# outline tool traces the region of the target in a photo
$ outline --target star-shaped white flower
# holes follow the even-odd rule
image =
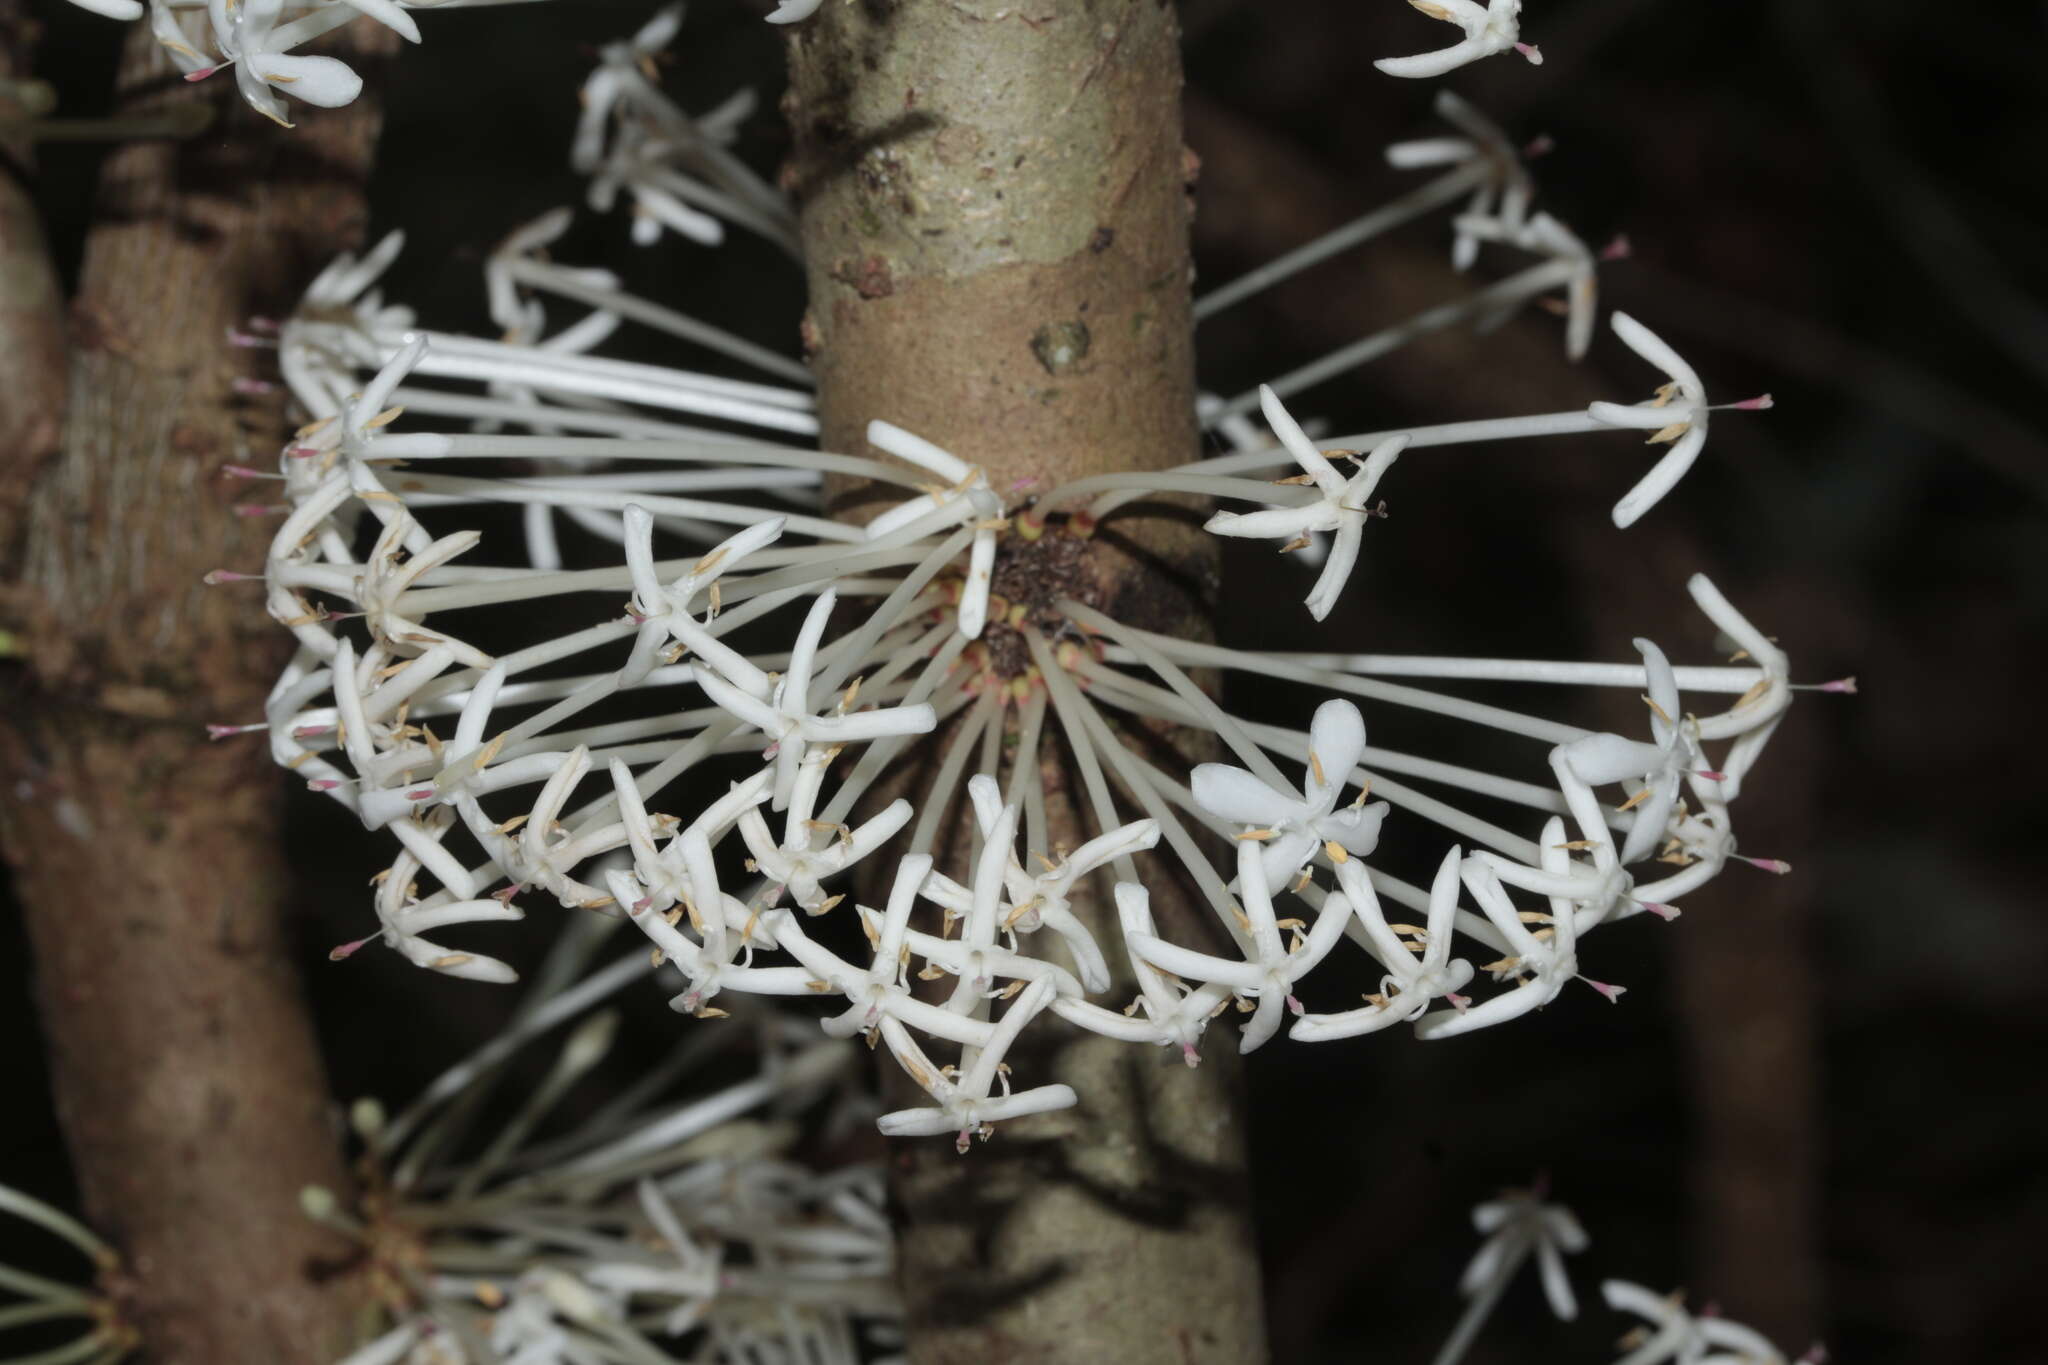
[[[1668,376],[1654,400],[1633,406],[1596,401],[1588,406],[1588,416],[1607,424],[1651,431],[1650,444],[1671,443],[1671,448],[1615,506],[1611,515],[1617,528],[1632,525],[1678,483],[1696,459],[1706,442],[1710,409],[1703,386],[1696,372],[1667,344],[1626,313],[1614,312],[1611,327],[1629,348]],[[1773,405],[1769,395],[1728,405],[1739,410],[1762,410]]]
[[[1623,865],[1637,862],[1659,849],[1682,785],[1690,778],[1701,777],[1699,754],[1686,731],[1675,675],[1662,650],[1649,640],[1638,638],[1632,642],[1645,660],[1648,688],[1644,700],[1650,712],[1652,741],[1645,743],[1609,733],[1592,734],[1558,747],[1552,763],[1561,778],[1591,787],[1624,782],[1635,783],[1629,799],[1617,809],[1633,812],[1633,821],[1617,860]],[[1600,836],[1587,831],[1589,840]]]
[[[1733,740],[1719,768],[1723,776],[1718,788],[1723,799],[1733,801],[1739,794],[1743,778],[1761,753],[1792,701],[1789,655],[1738,611],[1704,574],[1694,574],[1687,588],[1699,608],[1747,661],[1759,666],[1763,675],[1758,684],[1720,715],[1703,718],[1696,727],[1699,738],[1706,741]],[[1823,691],[1854,691],[1854,679],[1821,685]]]
[[[1056,997],[1050,1008],[1070,1022],[1107,1037],[1127,1041],[1179,1047],[1189,1068],[1199,1064],[1197,1045],[1210,1019],[1230,1001],[1230,989],[1219,984],[1192,989],[1176,986],[1142,957],[1131,953],[1129,960],[1141,993],[1123,1012],[1110,1011],[1078,997]],[[1149,909],[1149,892],[1136,882],[1117,882],[1114,891],[1120,926],[1127,942],[1134,937],[1158,938],[1158,930]]]
[[[989,1040],[994,1026],[985,1020],[915,998],[906,979],[912,951],[908,919],[930,873],[932,860],[928,855],[911,855],[900,862],[885,911],[879,917],[865,907],[857,907],[875,952],[869,970],[855,980],[837,984],[851,1005],[843,1014],[821,1021],[821,1027],[830,1036],[847,1037],[878,1027],[885,1015],[927,1034],[978,1047]]]
[[[1462,999],[1457,995],[1474,974],[1469,961],[1450,958],[1459,890],[1460,849],[1454,846],[1443,860],[1432,885],[1427,927],[1393,926],[1386,922],[1369,874],[1362,861],[1351,860],[1336,866],[1341,893],[1364,927],[1373,952],[1386,970],[1368,1006],[1339,1013],[1305,1015],[1291,1027],[1289,1036],[1298,1041],[1322,1041],[1370,1033],[1415,1018],[1436,998]],[[1404,933],[1418,941],[1412,945],[1400,936]]]
[[[1408,78],[1431,78],[1441,76],[1463,65],[1515,48],[1533,64],[1542,64],[1541,52],[1534,46],[1520,42],[1518,23],[1522,0],[1491,0],[1483,6],[1471,0],[1408,0],[1413,7],[1429,17],[1454,24],[1464,31],[1464,39],[1450,47],[1409,57],[1376,60],[1374,66],[1387,75]]]
[[[816,964],[768,967],[752,966],[754,950],[777,946],[776,931],[788,914],[745,905],[721,890],[709,842],[694,825],[679,835],[690,894],[680,909],[665,914],[637,908],[639,883],[622,869],[606,873],[612,898],[626,908],[627,918],[647,936],[658,951],[657,962],[668,961],[686,978],[686,989],[669,1001],[670,1009],[703,1018],[710,1000],[726,987],[757,995],[810,996],[818,993]],[[827,969],[838,975],[851,976],[834,958]],[[686,915],[689,929],[700,937],[693,939],[682,927]]]
[[[209,0],[208,10],[216,42],[226,64],[234,64],[238,90],[251,107],[282,126],[291,127],[279,90],[309,104],[329,108],[350,104],[361,92],[362,80],[343,62],[327,57],[290,55],[287,49],[300,41],[288,25],[282,32],[276,26],[284,0],[243,0],[237,5],[225,0]],[[419,34],[408,17],[402,20],[410,38],[417,42]]]
[[[880,1024],[882,1036],[907,1074],[937,1102],[935,1107],[910,1109],[884,1114],[877,1123],[882,1133],[889,1136],[925,1136],[955,1132],[957,1149],[964,1154],[975,1136],[989,1137],[996,1121],[1067,1108],[1078,1102],[1075,1090],[1062,1083],[1012,1093],[1004,1057],[1026,1024],[1046,1006],[1054,994],[1050,981],[1035,981],[1009,1007],[965,1074],[957,1079],[935,1065],[896,1018],[884,1014]],[[1003,1092],[998,1097],[989,1094],[999,1081]]]
[[[1342,698],[1325,701],[1313,716],[1306,755],[1305,796],[1277,789],[1247,770],[1219,763],[1199,764],[1190,781],[1196,803],[1215,817],[1248,827],[1240,839],[1262,844],[1262,872],[1267,886],[1285,886],[1321,846],[1328,852],[1333,845],[1346,856],[1367,856],[1376,848],[1380,827],[1388,808],[1387,802],[1363,803],[1364,794],[1340,810],[1336,805],[1365,748],[1366,730],[1356,705]]]
[[[1501,980],[1517,979],[1517,986],[1468,1008],[1432,1012],[1415,1022],[1416,1036],[1428,1040],[1450,1037],[1517,1018],[1552,1002],[1572,978],[1580,976],[1576,957],[1577,917],[1571,902],[1553,899],[1547,926],[1534,932],[1524,921],[1489,861],[1467,856],[1460,865],[1460,877],[1492,925],[1505,957],[1480,967]],[[1548,871],[1562,871],[1556,860],[1567,853],[1563,820],[1553,816],[1545,825],[1542,841]],[[1611,1001],[1617,1000],[1624,988],[1581,978]]]
[[[1469,222],[1497,223],[1507,232],[1517,232],[1524,227],[1535,191],[1533,180],[1522,164],[1520,153],[1504,132],[1469,104],[1446,89],[1438,92],[1434,103],[1437,114],[1468,135],[1464,138],[1428,138],[1393,144],[1385,149],[1388,163],[1395,168],[1408,169],[1460,164],[1481,159],[1493,173],[1476,188],[1464,214],[1454,221],[1453,266],[1464,272],[1476,261],[1481,238],[1463,226]]]
[[[1552,1311],[1560,1320],[1574,1320],[1579,1309],[1561,1255],[1582,1252],[1590,1241],[1573,1212],[1562,1204],[1544,1202],[1542,1191],[1506,1191],[1498,1198],[1475,1207],[1471,1216],[1475,1227],[1486,1239],[1461,1276],[1460,1291],[1469,1298],[1480,1294],[1512,1275],[1532,1252],[1537,1258],[1543,1289]]]
[[[738,826],[758,872],[786,890],[797,905],[812,914],[824,913],[837,899],[824,892],[822,881],[838,874],[875,851],[908,823],[914,813],[910,802],[900,798],[856,828],[822,825],[812,818],[823,776],[837,750],[813,748],[804,755],[786,812],[783,838],[778,844],[757,805],[747,808],[739,817]]]
[[[817,598],[799,633],[786,670],[774,683],[770,699],[755,697],[734,681],[705,669],[696,680],[715,704],[741,721],[761,731],[769,740],[767,755],[775,762],[773,809],[786,809],[793,794],[807,744],[840,745],[885,737],[928,733],[937,725],[934,709],[928,702],[849,712],[850,694],[840,699],[832,715],[815,715],[808,696],[817,649],[836,599],[836,590],[829,589]]]
[[[1257,1000],[1253,1016],[1240,1035],[1240,1053],[1250,1053],[1274,1035],[1282,1023],[1282,1005],[1300,1015],[1304,1009],[1293,994],[1294,985],[1325,957],[1342,933],[1351,908],[1341,893],[1329,896],[1305,936],[1294,920],[1285,927],[1296,928],[1293,944],[1283,944],[1280,924],[1276,919],[1258,848],[1241,843],[1238,856],[1238,886],[1253,951],[1249,960],[1224,959],[1182,948],[1146,933],[1126,936],[1131,955],[1158,969],[1227,988],[1235,994]]]
[[[1498,242],[1569,267],[1572,275],[1566,280],[1567,356],[1574,360],[1582,358],[1590,346],[1597,319],[1598,283],[1596,253],[1556,218],[1539,211],[1520,222],[1468,214],[1454,220],[1460,242]],[[1519,299],[1498,312],[1481,319],[1478,327],[1484,331],[1518,310],[1523,304]]]
[[[696,898],[692,889],[682,833],[672,818],[663,816],[661,825],[646,811],[628,765],[614,757],[609,765],[623,825],[633,858],[632,879],[638,881],[641,894],[620,903],[630,915],[648,911],[661,915],[679,902]],[[712,847],[741,817],[767,798],[772,769],[763,768],[729,787],[728,792],[703,811],[689,826]]]
[[[1215,535],[1284,539],[1283,552],[1301,547],[1314,532],[1335,532],[1334,540],[1318,580],[1305,601],[1314,619],[1327,618],[1355,566],[1366,521],[1379,511],[1368,502],[1382,477],[1410,439],[1403,434],[1379,443],[1348,481],[1314,446],[1268,385],[1260,388],[1261,406],[1270,427],[1305,473],[1282,482],[1313,484],[1320,496],[1301,506],[1275,506],[1253,513],[1216,512],[1204,526]]]
[[[1050,928],[1065,941],[1074,958],[1082,982],[1091,993],[1106,990],[1111,983],[1107,962],[1093,937],[1071,909],[1069,899],[1076,883],[1093,871],[1121,857],[1155,847],[1160,836],[1158,823],[1147,818],[1102,834],[1036,875],[1026,870],[1013,851],[1002,874],[1007,903],[1001,911],[1000,929],[1011,935]],[[992,841],[1004,827],[1004,805],[995,779],[979,774],[967,786],[985,842]],[[972,910],[974,892],[935,872],[924,890],[927,898],[955,913],[966,916]],[[1014,831],[1014,817],[1006,827]]]
[[[1757,1331],[1707,1312],[1696,1316],[1685,1310],[1682,1293],[1659,1295],[1640,1285],[1616,1279],[1602,1282],[1602,1295],[1610,1308],[1645,1318],[1645,1325],[1623,1339],[1624,1355],[1615,1365],[1656,1365],[1667,1361],[1677,1365],[1786,1365],[1786,1357]],[[1822,1359],[1817,1347],[1807,1359]]]
[[[959,503],[961,519],[973,518],[975,528],[957,616],[960,633],[969,639],[977,639],[985,626],[999,531],[1006,529],[1002,502],[990,488],[984,471],[927,440],[885,421],[875,420],[867,427],[867,442],[948,481],[949,486],[908,499],[876,517],[865,529],[868,539],[876,539],[920,519],[951,503]]]
[[[722,1247],[714,1241],[708,1248],[691,1239],[670,1203],[654,1180],[644,1179],[637,1184],[638,1202],[660,1244],[676,1258],[673,1264],[652,1264],[630,1261],[599,1261],[584,1271],[584,1278],[593,1286],[623,1302],[634,1295],[651,1295],[675,1303],[663,1324],[666,1333],[675,1337],[693,1329],[721,1292]]]
[[[415,877],[423,865],[412,847],[407,844],[390,867],[379,876],[375,904],[383,942],[417,966],[462,979],[502,984],[517,980],[519,974],[505,962],[476,952],[451,950],[427,939],[426,934],[457,924],[522,920],[524,911],[499,898],[464,899],[428,904],[419,901]],[[368,939],[337,947],[329,956],[337,960],[349,956]]]
[[[664,585],[658,577],[652,545],[653,516],[643,507],[633,503],[623,511],[624,548],[635,591],[629,609],[641,626],[624,678],[630,682],[643,678],[656,661],[658,649],[668,638],[712,667],[725,679],[757,699],[768,700],[774,688],[768,675],[708,630],[708,621],[717,611],[719,580],[751,555],[779,540],[787,519],[771,517],[735,533],[695,561],[689,571]],[[709,596],[709,613],[702,623],[693,615],[699,596]]]

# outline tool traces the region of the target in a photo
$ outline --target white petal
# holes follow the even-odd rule
[[[1706,423],[1703,414],[1694,419],[1689,428],[1670,450],[1613,508],[1612,517],[1615,526],[1624,529],[1632,525],[1679,482],[1703,448],[1706,437]]]
[[[252,63],[256,74],[294,98],[315,106],[332,108],[346,105],[356,99],[362,88],[361,78],[345,64],[333,58],[296,56],[283,54],[262,54],[245,61]]]
[[[1394,77],[1426,79],[1441,76],[1483,56],[1489,55],[1482,44],[1471,39],[1430,53],[1407,57],[1375,60],[1374,66],[1383,73]]]
[[[1704,390],[1695,371],[1664,341],[1626,313],[1617,311],[1611,315],[1611,326],[1616,335],[1638,355],[1679,383],[1682,390],[1697,401],[1703,398]]]
[[[1264,826],[1278,824],[1299,813],[1299,803],[1277,792],[1264,781],[1243,769],[1221,763],[1204,763],[1195,768],[1191,777],[1192,793],[1197,804],[1219,819],[1243,825]]]
[[[1327,804],[1349,781],[1351,772],[1358,764],[1366,743],[1366,728],[1358,708],[1348,700],[1339,698],[1325,701],[1319,706],[1312,719],[1309,740],[1317,763],[1309,765],[1306,787],[1313,805]],[[1325,780],[1322,784],[1315,781],[1318,764]]]
[[[778,24],[791,24],[799,22],[809,17],[821,6],[823,0],[781,0],[776,9],[765,16],[768,22]]]
[[[1588,735],[1562,746],[1565,761],[1575,775],[1588,784],[1598,786],[1620,781],[1625,778],[1645,778],[1663,766],[1665,753],[1657,746],[1610,733]]]
[[[1336,494],[1343,486],[1344,481],[1331,464],[1308,438],[1299,425],[1286,410],[1270,386],[1261,384],[1259,392],[1262,411],[1269,425],[1293,458],[1326,494]]]

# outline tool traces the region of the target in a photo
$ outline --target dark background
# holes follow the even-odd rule
[[[2048,10],[2035,3],[1533,0],[1524,19],[1547,64],[1500,57],[1445,80],[1524,140],[1548,133],[1557,147],[1535,165],[1545,206],[1595,244],[1626,232],[1635,254],[1603,270],[1604,303],[1631,311],[1689,358],[1718,399],[1773,391],[1775,412],[1722,419],[1688,482],[1630,533],[1615,532],[1606,511],[1642,468],[1626,435],[1412,454],[1338,616],[1316,637],[1289,603],[1306,588],[1264,553],[1233,558],[1225,625],[1243,645],[1622,659],[1649,632],[1682,661],[1708,661],[1713,640],[1683,594],[1685,575],[1702,569],[1816,681],[1855,673],[1860,695],[1802,699],[1736,807],[1746,847],[1796,864],[1783,880],[1734,866],[1669,926],[1635,919],[1594,939],[1587,969],[1630,988],[1618,1009],[1580,991],[1519,1025],[1435,1046],[1394,1033],[1344,1044],[1269,1047],[1251,1066],[1258,1208],[1277,1360],[1425,1360],[1450,1326],[1470,1204],[1543,1171],[1594,1236],[1574,1270],[1589,1308],[1572,1327],[1552,1325],[1533,1292],[1513,1293],[1471,1360],[1599,1360],[1623,1325],[1596,1303],[1600,1276],[1686,1287],[1797,1350],[1821,1336],[1841,1361],[2046,1360],[2036,1309],[2044,1113],[2038,1102],[2048,944],[2035,872],[2043,821],[2032,721],[2045,652],[2048,298],[2040,196]],[[1393,0],[1188,0],[1189,142],[1203,159],[1195,242],[1202,281],[1219,283],[1417,182],[1383,165],[1386,142],[1429,133],[1431,83],[1386,79],[1369,60],[1438,46],[1448,34]],[[485,327],[477,265],[506,230],[580,193],[564,162],[589,44],[631,32],[648,5],[573,3],[423,17],[428,41],[399,62],[373,200],[376,220],[411,236],[389,288],[439,326]],[[291,802],[307,955],[338,1094],[401,1099],[509,1007],[505,994],[412,972],[384,953],[330,966],[323,949],[364,932],[373,843],[319,802]],[[1496,334],[1436,336],[1296,404],[1341,431],[1634,401],[1655,382],[1605,331],[1582,366],[1565,363],[1557,320],[1533,311]],[[1203,383],[1229,393],[1461,290],[1440,214],[1204,326]],[[584,221],[557,258],[610,263],[640,289],[793,352],[802,282],[771,249],[632,248],[619,217]],[[68,1201],[15,917],[0,917],[0,1179]],[[683,29],[668,87],[698,111],[745,83],[764,96],[743,148],[767,172],[781,157],[779,43],[750,6],[702,0]],[[52,2],[43,66],[73,114],[105,107],[116,27]],[[86,149],[48,151],[42,181],[56,245],[74,268],[96,162]],[[1375,741],[1460,760],[1462,738],[1367,707]],[[1628,729],[1631,699],[1558,696],[1575,720]],[[651,995],[633,1005],[651,1056],[682,1026]],[[1299,713],[1301,697],[1240,694],[1238,706]]]

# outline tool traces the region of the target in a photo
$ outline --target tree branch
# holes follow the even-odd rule
[[[184,83],[138,25],[119,74],[124,114],[208,98],[223,102],[215,131],[191,143],[132,143],[109,157],[72,320],[71,411],[60,454],[28,479],[23,524],[5,547],[13,578],[0,603],[23,660],[6,680],[0,825],[34,949],[59,1106],[90,1218],[125,1254],[120,1306],[159,1363],[326,1360],[341,1344],[347,1305],[311,1273],[337,1246],[298,1212],[299,1189],[343,1179],[320,1060],[287,953],[275,780],[259,747],[208,746],[204,721],[256,716],[277,635],[253,599],[201,586],[202,574],[225,563],[254,567],[265,532],[229,514],[220,464],[262,458],[281,443],[281,400],[237,398],[232,380],[254,368],[225,344],[229,325],[286,308],[315,267],[360,236],[377,109],[367,98],[286,134],[239,105],[230,82]],[[392,34],[368,27],[345,44],[354,64],[389,52]]]

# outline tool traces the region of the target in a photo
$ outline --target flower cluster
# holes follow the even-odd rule
[[[1562,1204],[1546,1202],[1544,1191],[1510,1191],[1473,1209],[1473,1224],[1486,1240],[1467,1267],[1459,1287],[1469,1304],[1433,1365],[1457,1365],[1523,1264],[1533,1255],[1537,1259],[1545,1298],[1557,1319],[1575,1320],[1579,1308],[1563,1257],[1585,1251],[1590,1241],[1573,1212]],[[1699,1315],[1686,1312],[1683,1292],[1664,1297],[1626,1280],[1603,1280],[1601,1294],[1609,1307],[1647,1320],[1621,1338],[1619,1365],[1786,1365],[1786,1358],[1760,1333],[1724,1318],[1712,1307]],[[1802,1365],[1820,1365],[1827,1353],[1817,1345],[1801,1358]]]
[[[1012,1075],[1018,1037],[1049,1017],[1113,1038],[1175,1048],[1193,1066],[1211,1022],[1236,1006],[1247,1052],[1280,1032],[1307,1043],[1411,1024],[1421,1039],[1445,1039],[1550,1006],[1576,978],[1613,1001],[1622,991],[1581,971],[1590,933],[1648,910],[1663,918],[1737,856],[1730,806],[1792,697],[1788,658],[1702,576],[1689,589],[1706,620],[1743,653],[1729,665],[1675,666],[1646,638],[1631,662],[1583,663],[1248,651],[1145,632],[1070,597],[1012,603],[995,589],[1002,558],[1057,539],[1076,557],[1123,504],[1163,490],[1216,497],[1215,534],[1279,539],[1290,550],[1333,536],[1307,604],[1319,620],[1339,601],[1396,458],[1429,446],[1652,425],[1675,447],[1614,513],[1626,525],[1669,488],[1705,441],[1707,408],[1696,375],[1646,329],[1617,314],[1620,339],[1673,377],[1657,403],[1370,433],[1319,446],[1281,401],[1303,374],[1204,410],[1236,450],[1173,471],[1100,475],[1021,498],[963,453],[881,420],[866,433],[876,455],[813,450],[817,424],[801,366],[620,290],[608,273],[539,259],[568,221],[560,211],[515,234],[485,267],[499,340],[432,332],[376,292],[397,240],[326,270],[279,338],[280,370],[312,418],[278,460],[283,516],[259,576],[273,618],[299,641],[261,723],[275,759],[397,844],[373,896],[378,940],[429,970],[480,981],[514,978],[473,927],[517,920],[536,899],[635,926],[683,1015],[715,1020],[748,995],[809,1000],[825,1034],[882,1045],[929,1103],[879,1117],[884,1133],[987,1138],[996,1122],[1059,1110],[1082,1098],[1055,1078]],[[1459,240],[1555,249],[1538,280],[1485,289],[1459,316],[1485,316],[1590,270],[1588,255],[1539,213],[1503,136],[1462,104],[1440,104],[1465,136],[1396,155],[1405,164],[1449,164],[1429,203],[1479,196],[1456,221]],[[630,188],[648,215],[703,241],[684,205],[748,223],[733,184],[713,192],[625,169],[617,148],[680,119],[642,70],[675,23],[668,12],[601,56],[575,158],[602,182]],[[1615,735],[1456,695],[1460,681],[1631,688],[1643,698],[1645,734]],[[1451,718],[1499,736],[1502,773],[1370,745],[1361,705]],[[1232,714],[1195,673],[1256,673],[1320,693],[1305,732]],[[661,329],[755,372],[748,378],[606,359],[597,348],[627,322]],[[1205,732],[1233,759],[1182,770],[1117,738],[1130,726]],[[829,474],[896,491],[894,504],[861,528],[822,515],[819,486]],[[1432,825],[1449,838],[1427,889],[1398,878],[1376,856],[1383,832],[1411,842]],[[1079,766],[1081,835],[1054,832],[1040,766],[1062,751]],[[1207,919],[1156,922],[1140,855],[1163,859]],[[912,745],[937,745],[927,791],[890,790]],[[1371,989],[1321,1004],[1344,962]],[[1687,709],[1686,693],[1734,698],[1706,715]],[[717,137],[685,142],[714,169]],[[1261,408],[1273,442],[1242,419]],[[491,507],[520,509],[510,535]]]
[[[828,1365],[899,1359],[901,1307],[893,1285],[894,1246],[876,1165],[816,1169],[799,1159],[796,1111],[824,1109],[841,1126],[869,1110],[850,1080],[858,1053],[759,1007],[740,1012],[735,1028],[697,1039],[597,1110],[579,1114],[563,1102],[575,1085],[606,1062],[619,1019],[605,1001],[651,973],[645,955],[634,950],[591,969],[619,922],[595,917],[559,939],[511,1027],[437,1077],[410,1106],[393,1117],[375,1100],[357,1101],[350,1118],[362,1146],[357,1197],[348,1208],[324,1188],[305,1191],[305,1211],[356,1243],[369,1295],[385,1324],[341,1365],[580,1365],[594,1361],[813,1361]],[[553,1061],[504,1122],[480,1133],[475,1122],[520,1053],[553,1045]],[[744,1059],[753,1073],[716,1087],[695,1074]]]

